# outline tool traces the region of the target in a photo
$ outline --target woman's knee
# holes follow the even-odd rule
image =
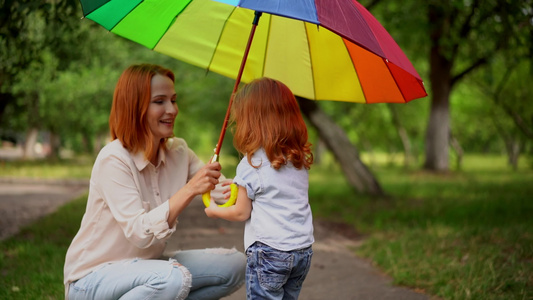
[[[192,285],[192,276],[188,269],[184,266],[174,260],[170,259],[169,263],[171,267],[169,271],[166,275],[161,277],[157,288],[162,292],[161,298],[166,298],[180,300],[187,298],[189,292]]]
[[[219,268],[227,273],[223,277],[228,279],[226,284],[230,286],[236,286],[238,287],[244,283],[245,278],[246,260],[246,256],[234,248],[230,249],[222,248],[215,248],[211,249],[206,249],[206,251],[222,256],[218,261],[224,265]]]
[[[180,288],[177,294],[176,300],[179,300],[184,299],[188,296],[190,289],[192,285],[192,276],[188,269],[184,266],[174,260],[170,260],[173,266],[173,273],[178,273],[179,277],[178,280],[181,280],[181,283]],[[174,285],[176,285],[176,281],[173,281]]]

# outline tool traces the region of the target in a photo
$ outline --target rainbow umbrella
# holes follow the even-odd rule
[[[85,17],[98,23],[111,32],[141,44],[156,51],[208,70],[236,79],[234,93],[240,82],[249,82],[254,79],[265,76],[280,80],[289,86],[295,95],[314,100],[328,100],[367,103],[404,103],[427,95],[421,78],[401,49],[375,18],[356,0],[217,0],[80,0]],[[216,160],[223,140],[231,104],[231,98],[215,154]]]

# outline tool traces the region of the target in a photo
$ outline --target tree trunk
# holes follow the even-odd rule
[[[60,157],[60,149],[61,143],[60,136],[57,134],[53,132],[50,132],[50,154],[49,158],[52,160],[58,160]]]
[[[37,142],[38,133],[38,129],[36,128],[30,128],[26,134],[26,135],[23,152],[23,159],[27,160],[31,160],[35,158],[35,153],[34,149]]]
[[[98,154],[103,147],[109,142],[110,137],[108,132],[103,132],[105,133],[100,133],[96,135],[96,141],[93,145],[93,148],[91,154]]]
[[[431,34],[430,63],[430,78],[432,95],[431,98],[431,107],[428,125],[426,135],[426,154],[424,168],[433,171],[441,172],[449,170],[449,132],[450,128],[449,101],[450,92],[452,87],[451,74],[453,61],[445,57],[441,42],[443,35],[443,28],[445,24],[442,14],[430,6],[429,16],[431,20],[435,20]]]
[[[333,153],[340,165],[350,185],[360,192],[375,195],[385,195],[379,183],[375,177],[360,159],[358,151],[348,138],[342,129],[321,110],[315,102],[301,97],[297,97],[301,109],[303,113],[307,118],[311,124],[317,131],[319,136]]]
[[[518,140],[514,139],[510,139],[505,142],[508,155],[508,162],[511,167],[516,171],[518,168],[518,161],[520,153],[520,144]]]
[[[411,163],[412,153],[412,148],[411,143],[409,137],[405,128],[402,124],[396,108],[393,104],[389,103],[388,106],[392,116],[392,121],[394,125],[397,130],[399,136],[404,150],[404,166],[408,168]]]
[[[316,143],[313,148],[314,148],[314,153],[313,157],[314,159],[314,163],[319,164],[321,163],[324,151],[326,146],[322,139],[318,138]]]
[[[456,154],[456,167],[459,171],[462,167],[462,160],[464,152],[459,142],[451,132],[450,130],[450,143]]]
[[[426,169],[434,171],[447,171],[449,167],[449,132],[450,128],[449,113],[449,86],[445,83],[440,81],[432,76],[431,81],[433,93],[432,98],[430,115],[426,135],[426,155],[424,167]],[[434,76],[438,78],[443,76]]]

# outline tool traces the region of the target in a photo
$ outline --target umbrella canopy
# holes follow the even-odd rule
[[[427,96],[422,80],[399,46],[373,16],[356,0],[295,0],[289,1],[237,0],[81,0],[84,16],[100,24],[109,31],[141,44],[156,51],[208,70],[246,82],[263,76],[280,80],[289,86],[295,95],[314,100],[329,100],[368,103],[391,102],[402,103]],[[263,13],[248,52],[247,47],[255,10]],[[245,51],[248,55],[241,79],[239,72]]]

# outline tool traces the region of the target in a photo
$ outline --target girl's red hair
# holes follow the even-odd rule
[[[145,156],[148,160],[158,150],[154,148],[153,141],[153,136],[146,120],[146,115],[151,99],[151,80],[154,75],[159,74],[170,78],[173,82],[176,80],[172,71],[157,65],[145,64],[139,65],[132,65],[123,72],[118,81],[114,93],[113,102],[109,119],[109,126],[112,139],[119,139],[125,148],[134,153],[141,151],[145,151]],[[160,141],[160,147],[165,147],[165,138]]]
[[[251,157],[259,148],[263,148],[274,169],[278,169],[289,161],[298,169],[302,168],[309,169],[313,161],[313,157],[308,140],[308,132],[297,102],[293,94],[287,86],[279,81],[264,77],[253,81],[243,87],[235,96],[232,108],[231,120],[235,125],[233,129],[235,147],[239,152],[248,156],[248,161],[252,166]]]

